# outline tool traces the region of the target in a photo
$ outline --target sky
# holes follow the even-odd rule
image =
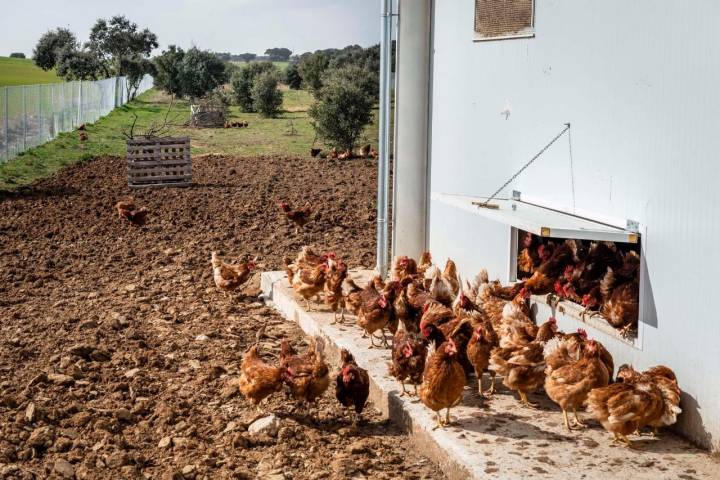
[[[368,46],[379,42],[380,20],[380,2],[376,0],[123,0],[31,0],[28,4],[15,0],[7,0],[0,11],[0,56],[6,56],[13,52],[23,52],[29,57],[39,37],[47,30],[61,26],[72,30],[81,42],[85,41],[91,27],[97,18],[123,14],[142,28],[146,27],[158,35],[161,49],[173,44],[186,48],[193,47],[222,52],[240,53],[249,52],[261,54],[268,48],[285,47],[297,53],[332,47],[340,48],[350,44]]]

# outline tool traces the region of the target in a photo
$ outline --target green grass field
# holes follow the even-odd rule
[[[285,70],[289,64],[289,62],[287,61],[273,61],[272,63],[281,71]],[[229,63],[232,63],[238,66],[242,66],[249,62],[235,61],[233,61]]]
[[[12,189],[43,177],[51,175],[65,166],[104,155],[124,155],[126,144],[122,132],[132,124],[134,112],[138,117],[135,133],[141,132],[153,122],[161,123],[167,112],[169,97],[151,89],[130,103],[117,109],[94,124],[87,125],[88,141],[80,142],[78,132],[61,133],[58,138],[43,145],[29,150],[20,156],[0,166],[0,189]],[[264,118],[257,114],[240,112],[237,106],[230,109],[228,121],[248,121],[248,128],[193,128],[177,126],[170,127],[169,135],[188,135],[191,139],[193,155],[212,153],[238,156],[275,155],[273,154],[307,156],[315,137],[307,111],[312,102],[312,96],[307,91],[284,90],[284,111],[276,118]],[[175,102],[169,115],[170,123],[181,126],[189,117],[189,104],[185,101]],[[375,120],[366,130],[361,142],[377,145],[378,128],[376,111]]]
[[[34,65],[32,59],[23,59],[4,57],[0,57],[0,86],[28,85],[44,83],[58,83],[64,81],[56,75],[54,71],[45,71]]]

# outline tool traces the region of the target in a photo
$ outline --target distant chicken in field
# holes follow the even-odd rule
[[[251,400],[253,404],[257,405],[264,399],[274,392],[279,391],[282,387],[282,382],[281,378],[282,370],[278,367],[270,365],[263,361],[258,354],[258,343],[261,332],[258,332],[257,339],[255,343],[246,352],[243,357],[241,368],[241,375],[239,381],[239,390],[245,397]]]
[[[211,262],[213,269],[213,279],[217,288],[223,291],[228,292],[233,291],[248,281],[252,272],[256,267],[255,263],[251,261],[244,262],[234,265],[223,262],[218,256],[216,252],[211,252]]]
[[[310,344],[306,352],[300,355],[295,352],[289,342],[285,339],[281,340],[280,366],[283,370],[281,377],[283,381],[289,388],[291,395],[303,405],[309,402],[313,402],[327,390],[330,382],[329,369],[324,356],[324,342],[321,337],[310,338]]]
[[[584,344],[581,358],[577,361],[565,365],[551,372],[545,379],[545,391],[550,398],[562,408],[565,427],[569,430],[578,427],[584,428],[585,426],[578,417],[577,409],[582,407],[592,389],[606,387],[609,381],[609,372],[600,358],[599,351],[596,341],[590,340]],[[574,417],[574,422],[572,426],[568,421],[568,410],[572,410]]]
[[[299,233],[299,229],[304,227],[311,219],[312,209],[309,203],[306,203],[304,207],[296,209],[292,209],[288,203],[282,200],[279,205],[280,209],[291,222],[295,224],[295,234]]]
[[[356,362],[352,354],[347,350],[343,348],[340,353],[341,364],[339,372],[336,377],[336,398],[345,407],[354,407],[355,413],[355,418],[353,423],[357,423],[360,418],[369,396],[369,376],[367,370],[359,367]]]
[[[322,149],[318,148],[312,148],[311,147],[310,152],[311,157],[315,158],[316,157],[321,153]]]
[[[370,144],[368,144],[363,146],[360,150],[359,155],[362,158],[368,158],[372,147]]]
[[[425,405],[436,413],[437,427],[443,427],[450,424],[450,409],[460,403],[466,381],[465,373],[458,359],[459,352],[452,339],[439,346],[433,354],[428,358],[423,375],[423,381],[419,390],[419,397]],[[446,409],[445,419],[441,419],[440,410]]]
[[[393,342],[392,355],[392,360],[389,370],[390,374],[394,377],[401,383],[402,391],[401,396],[408,394],[405,388],[405,382],[407,381],[413,385],[415,390],[415,395],[417,395],[417,386],[421,383],[427,355],[427,342],[418,335],[414,333],[407,332],[404,328],[400,328],[395,334]]]
[[[120,201],[116,203],[115,207],[119,217],[127,220],[134,226],[143,226],[146,222],[148,211],[145,207],[138,208],[133,198],[132,197],[125,201]]]

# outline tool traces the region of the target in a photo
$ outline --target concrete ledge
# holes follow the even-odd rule
[[[536,395],[531,398],[541,404],[541,410],[528,409],[520,406],[510,392],[502,390],[490,400],[483,403],[477,393],[477,384],[473,381],[466,389],[462,405],[452,409],[453,418],[457,419],[456,426],[435,430],[434,414],[414,397],[399,397],[399,384],[388,374],[389,350],[370,348],[369,339],[364,339],[352,316],[347,316],[345,324],[330,325],[333,316],[324,305],[313,306],[320,311],[308,312],[300,305],[283,272],[264,272],[261,278],[261,287],[267,300],[287,318],[297,323],[309,335],[318,335],[326,340],[329,363],[335,371],[341,347],[351,350],[359,365],[368,370],[371,380],[370,402],[390,419],[406,428],[417,448],[440,465],[449,479],[488,478],[516,479],[537,478],[580,478],[605,480],[609,474],[617,478],[653,479],[662,478],[717,478],[720,461],[666,431],[659,440],[646,437],[637,440],[637,449],[631,450],[610,444],[610,435],[591,421],[592,428],[579,432],[568,433],[564,430],[559,409],[544,396]],[[351,271],[350,276],[362,286],[373,275],[371,271]]]

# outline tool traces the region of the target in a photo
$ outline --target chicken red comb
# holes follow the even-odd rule
[[[557,319],[555,317],[551,316],[550,318],[549,316],[548,322],[552,324],[556,324],[557,323]]]
[[[384,295],[383,296],[382,293],[377,302],[380,307],[384,309],[385,308],[387,307],[387,300]]]
[[[554,287],[555,293],[560,296],[562,296],[564,292],[562,283],[560,280],[556,280]]]
[[[423,305],[422,312],[423,314],[427,311],[431,303],[427,302]]]
[[[588,336],[587,332],[582,328],[578,328],[577,333],[584,339],[586,339]]]

